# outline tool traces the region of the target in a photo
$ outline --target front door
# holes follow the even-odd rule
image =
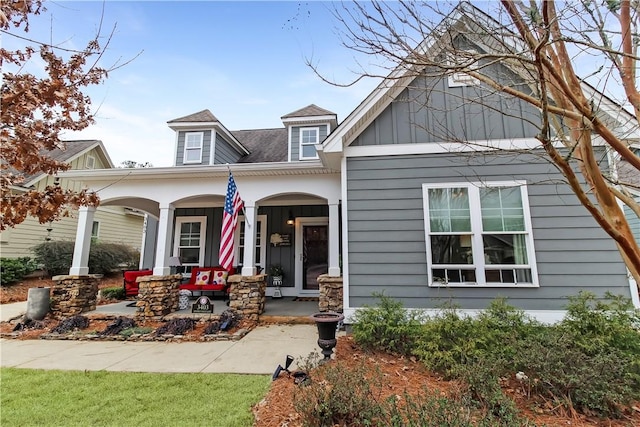
[[[319,275],[328,273],[328,218],[299,218],[296,233],[296,253],[297,257],[296,268],[296,286],[301,293],[318,293],[319,288],[317,278]]]

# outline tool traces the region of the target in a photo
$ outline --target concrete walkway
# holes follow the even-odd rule
[[[284,364],[286,355],[292,355],[295,360],[293,369],[298,361],[302,363],[311,352],[320,352],[317,342],[317,333],[315,325],[271,325],[257,327],[239,341],[222,341],[195,343],[138,342],[39,340],[0,339],[0,366],[22,368],[71,370],[180,373],[189,372],[260,374],[273,374],[278,364]]]
[[[180,343],[152,342],[133,342],[0,339],[0,367],[71,370],[145,372],[194,372],[217,373],[272,374],[279,364],[284,364],[287,354],[294,357],[293,369],[313,352],[321,353],[317,343],[317,330],[314,324],[295,324],[291,325],[267,325],[257,327],[239,341],[190,342]],[[0,305],[0,318],[4,321],[26,312],[26,302]]]

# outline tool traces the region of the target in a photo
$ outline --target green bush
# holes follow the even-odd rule
[[[122,266],[125,268],[133,268],[137,267],[139,254],[132,248],[123,244],[95,242],[91,244],[88,265],[90,273],[95,274],[106,274]],[[48,241],[40,244],[32,248],[37,261],[44,266],[48,273],[52,276],[63,274],[68,274],[72,262],[74,247],[74,242],[70,241]]]
[[[125,290],[123,286],[118,286],[120,287],[113,287],[105,288],[101,289],[101,294],[103,298],[110,299],[124,300],[125,298]]]
[[[379,300],[377,307],[367,307],[357,310],[354,317],[353,334],[355,340],[364,350],[377,349],[405,355],[411,354],[414,345],[422,327],[423,317],[415,312],[404,309],[401,303],[381,294],[374,294]]]
[[[366,376],[369,371],[363,364],[353,370],[340,368],[338,365],[326,364],[318,368],[313,376],[310,384],[299,389],[294,395],[294,407],[301,417],[304,427],[328,427],[336,425],[357,426],[371,426],[382,414],[382,408],[378,403],[373,391],[380,388],[381,375]],[[321,376],[325,380],[319,381],[316,375]]]
[[[31,273],[37,269],[37,264],[31,258],[27,257],[15,258],[0,258],[0,285],[3,286],[9,285],[20,281],[27,275]]]
[[[399,304],[385,297],[377,309],[366,309],[357,316],[358,324],[353,327],[355,339],[366,348],[390,351],[410,351],[431,369],[448,377],[463,380],[469,387],[470,396],[488,412],[504,420],[510,420],[516,425],[520,422],[511,401],[502,394],[499,384],[499,378],[512,377],[521,370],[526,376],[525,385],[533,392],[554,400],[556,404],[603,416],[618,416],[622,407],[628,406],[640,397],[640,312],[625,298],[607,295],[607,299],[598,300],[591,294],[583,293],[569,301],[566,319],[554,325],[543,325],[527,317],[523,312],[508,305],[504,299],[498,299],[475,318],[462,315],[453,307],[445,307],[436,315],[427,319],[422,327],[414,327],[415,318],[408,316]]]

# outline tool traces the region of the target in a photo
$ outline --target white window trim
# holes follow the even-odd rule
[[[266,265],[264,265],[266,260],[267,235],[266,229],[267,221],[267,215],[257,215],[257,221],[260,225],[262,236],[260,248],[260,255],[261,263],[255,263],[255,267],[262,267],[264,272]],[[235,232],[234,237],[234,246],[235,250],[234,257],[235,263],[237,266],[240,259],[240,237],[241,223],[245,221],[244,215],[238,215],[238,225]]]
[[[423,208],[425,227],[425,242],[426,250],[428,283],[430,287],[496,288],[528,288],[539,287],[539,283],[537,270],[529,202],[526,181],[517,181],[467,182],[457,182],[426,184],[422,184],[423,196]],[[469,206],[471,214],[471,227],[472,249],[475,255],[483,247],[482,234],[482,222],[479,190],[483,187],[520,187],[524,215],[525,231],[525,241],[528,260],[528,267],[531,271],[532,283],[486,283],[485,269],[486,265],[484,257],[474,255],[474,264],[469,265],[475,267],[477,283],[444,283],[434,282],[431,263],[432,257],[430,241],[430,228],[428,190],[436,188],[467,188],[469,193]]]
[[[88,169],[94,169],[95,167],[95,157],[90,155],[87,155],[85,162],[85,168]]]
[[[202,163],[203,150],[204,142],[203,144],[204,138],[204,132],[185,132],[184,141],[183,164],[198,164]],[[187,145],[188,135],[199,135],[199,147],[188,147]],[[195,149],[199,150],[199,156],[198,160],[187,160],[187,151],[197,150]]]
[[[179,216],[181,217],[176,217],[174,231],[174,239],[173,256],[177,257],[179,256],[180,240],[180,231],[182,223],[197,222],[201,222],[201,230],[199,242],[200,249],[199,254],[199,264],[187,263],[183,263],[182,266],[196,266],[203,267],[204,265],[205,248],[206,238],[206,228],[207,216]]]
[[[477,79],[464,72],[458,71],[460,72],[455,72],[448,75],[448,87],[459,87],[479,85],[480,81]],[[465,50],[470,54],[477,54],[478,52],[474,50]],[[448,62],[450,66],[456,65],[454,60],[450,59]],[[471,67],[474,68],[474,66]]]
[[[320,159],[316,149],[314,156],[303,156],[303,146],[311,146],[315,147],[320,141],[320,127],[301,127],[299,130],[299,160],[313,160]],[[304,131],[308,131],[311,130],[315,130],[316,134],[316,141],[313,143],[303,143],[302,135]]]
[[[93,239],[97,239],[99,238],[100,230],[100,221],[98,221],[94,220],[92,223],[92,227],[91,238]],[[93,229],[95,224],[97,224],[97,230],[94,236]]]

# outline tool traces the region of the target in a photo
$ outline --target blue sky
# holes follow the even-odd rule
[[[169,120],[208,108],[230,130],[282,127],[281,116],[313,103],[336,113],[341,122],[378,83],[370,79],[350,88],[335,87],[321,81],[305,63],[305,58],[313,58],[327,75],[345,81],[354,78],[354,53],[341,46],[335,31],[335,24],[326,3],[285,1],[278,2],[212,1],[187,2],[167,1],[158,2],[92,1],[47,1],[45,14],[30,19],[31,29],[29,37],[73,48],[81,48],[97,33],[104,5],[102,35],[107,36],[115,24],[115,33],[102,62],[105,67],[134,58],[132,62],[113,72],[103,84],[88,90],[96,115],[96,124],[78,134],[65,134],[66,139],[101,139],[116,166],[125,160],[151,162],[155,167],[172,165],[175,136],[165,123]],[[4,35],[3,45],[9,49],[16,41]]]

